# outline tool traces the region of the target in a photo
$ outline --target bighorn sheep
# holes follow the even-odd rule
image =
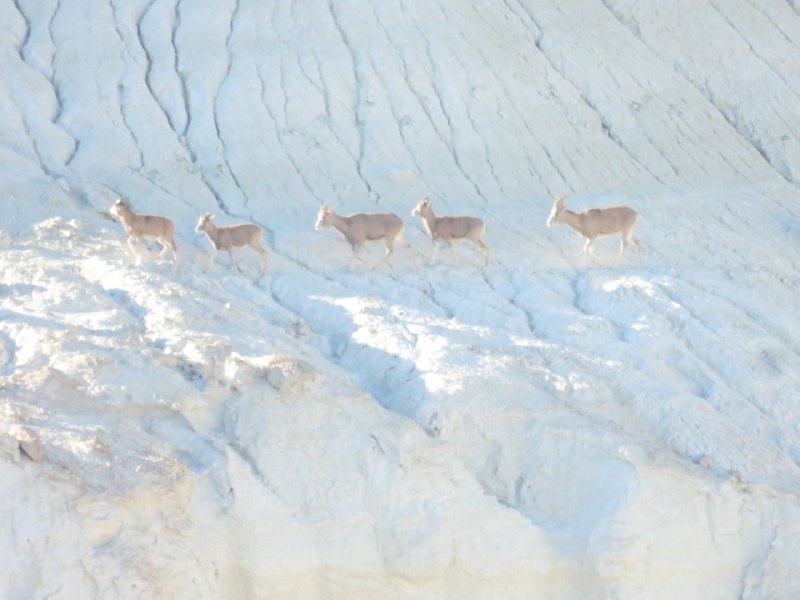
[[[377,264],[376,268],[386,262],[393,251],[394,242],[398,242],[405,246],[416,265],[416,260],[411,246],[402,239],[404,223],[400,217],[391,213],[357,213],[346,217],[338,215],[328,207],[327,203],[323,203],[318,212],[315,229],[319,230],[325,227],[334,227],[342,234],[351,246],[353,253],[351,260],[351,268],[356,258],[363,261],[359,255],[364,242],[386,240],[386,251],[382,260]]]
[[[564,200],[568,194],[562,192],[555,196],[552,209],[546,225],[550,228],[553,223],[565,223],[587,240],[583,252],[593,257],[592,244],[598,236],[618,233],[622,236],[619,254],[621,258],[630,240],[636,245],[640,262],[641,254],[640,241],[631,234],[638,215],[634,210],[625,206],[618,206],[584,210],[578,213],[565,209]]]
[[[433,242],[434,249],[430,259],[430,265],[434,262],[438,249],[440,240],[446,242],[456,263],[459,263],[452,246],[453,241],[469,240],[479,247],[485,258],[484,266],[488,266],[489,260],[489,248],[482,238],[486,228],[485,224],[480,218],[464,216],[454,216],[436,217],[433,212],[429,198],[423,198],[411,212],[412,216],[421,216],[426,230]]]
[[[134,239],[151,240],[157,241],[163,247],[158,257],[164,257],[168,249],[172,250],[176,262],[179,262],[178,252],[174,239],[174,224],[169,219],[159,216],[137,214],[130,210],[125,199],[120,196],[110,208],[110,213],[116,217],[122,224],[128,237],[128,245],[137,257],[137,264],[141,263],[141,256],[132,243]]]
[[[216,251],[223,249],[228,251],[234,273],[241,273],[234,258],[233,250],[240,247],[249,246],[259,253],[261,258],[260,271],[262,275],[267,271],[268,258],[267,250],[261,245],[262,230],[254,224],[240,224],[223,227],[216,227],[213,222],[214,216],[210,213],[204,213],[199,217],[195,231],[205,233],[212,245],[212,251],[208,269],[212,269],[216,256]]]

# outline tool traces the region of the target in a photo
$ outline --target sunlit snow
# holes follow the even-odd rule
[[[421,0],[264,2],[257,0],[0,0],[0,531],[0,598],[504,598],[711,598],[788,599],[800,597],[800,111],[800,5],[794,0],[658,2],[654,0]],[[617,236],[597,240],[594,261],[583,253],[584,242],[566,225],[545,226],[554,195],[563,191],[570,210],[624,204],[637,210],[642,262],[631,248],[619,259]],[[384,243],[369,244],[352,267],[350,245],[334,229],[313,230],[323,201],[340,214],[390,211],[401,217],[417,263],[400,247],[380,269]],[[470,243],[442,249],[431,265],[432,242],[410,209],[428,196],[437,215],[470,215],[485,220],[490,265]],[[209,241],[194,227],[203,212],[213,212],[218,227],[247,221],[263,228],[270,270],[260,277],[257,253],[238,251],[239,277],[223,252],[209,269]],[[162,215],[174,221],[181,262],[158,258],[158,246],[139,241],[140,265],[108,209],[122,195],[137,213]]]

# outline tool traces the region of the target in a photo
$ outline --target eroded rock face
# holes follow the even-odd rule
[[[41,441],[35,437],[30,437],[32,438],[19,440],[19,447],[23,454],[31,460],[35,462],[41,462],[43,455],[43,450]]]
[[[0,457],[15,460],[19,458],[19,440],[14,436],[7,433],[0,433]]]
[[[315,377],[316,369],[309,363],[301,359],[287,355],[273,354],[257,357],[247,357],[234,352],[226,359],[224,371],[231,385],[241,390],[244,386],[265,382],[275,390],[282,393],[296,392],[303,389]]]
[[[272,355],[270,358],[266,367],[266,378],[270,385],[278,391],[285,392],[293,392],[301,389],[315,377],[315,369],[308,363],[300,359],[288,356],[276,355]]]
[[[0,457],[6,457],[17,463],[20,458],[24,457],[34,462],[41,462],[44,456],[44,452],[42,440],[37,435],[27,428],[22,426],[17,425],[9,428],[4,432],[0,432]]]

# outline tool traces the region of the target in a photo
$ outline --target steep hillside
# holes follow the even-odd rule
[[[792,598],[800,595],[800,332],[795,308],[800,287],[800,115],[800,8],[793,2],[528,1],[392,0],[381,2],[140,1],[0,0],[0,167],[3,177],[0,232],[0,484],[1,597],[356,598]],[[643,249],[617,258],[618,238],[600,239],[592,261],[567,225],[545,226],[554,194],[565,191],[569,209],[627,203],[640,214],[635,230]],[[323,200],[339,212],[388,211],[401,215],[414,258],[400,249],[378,270],[383,245],[370,245],[351,269],[350,245],[333,229],[313,230]],[[485,220],[492,260],[486,269],[476,248],[460,244],[428,265],[432,244],[411,208],[427,196],[438,214],[469,214]],[[208,270],[209,245],[194,224],[208,210],[220,226],[246,220],[262,226],[270,254],[269,273],[259,277],[257,255],[246,248],[237,255],[244,274],[235,276],[223,251]],[[139,264],[107,209],[122,194],[137,211],[173,219],[182,260],[175,264],[141,241]]]

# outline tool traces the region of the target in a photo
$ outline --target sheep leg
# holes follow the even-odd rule
[[[587,242],[584,248],[584,252],[591,257],[593,264],[595,261],[595,257],[593,245],[596,239],[597,238],[590,238]]]
[[[262,275],[266,273],[268,268],[268,254],[266,250],[261,246],[259,252],[261,256],[260,272]]]
[[[393,253],[393,247],[391,243],[387,241],[387,245],[385,253],[383,257],[375,266],[376,269],[381,266],[388,261],[389,256]]]
[[[176,263],[180,263],[179,258],[176,242],[175,244],[174,238],[170,238],[167,242],[173,253],[174,257]]]
[[[484,263],[484,267],[487,267],[489,263],[489,247],[482,239],[478,239],[476,243],[478,244],[485,259]]]
[[[228,252],[234,273],[237,274],[241,273],[236,263],[234,256],[233,249],[229,247]]]
[[[458,259],[454,251],[452,241],[448,240],[447,239],[447,243],[451,253],[453,259],[456,265],[460,264]]]
[[[628,247],[629,242],[633,242],[636,246],[637,250],[638,263],[641,264],[641,247],[640,243],[638,239],[632,235],[630,230],[623,233],[623,237],[622,237],[619,256],[621,257],[624,251]]]
[[[619,257],[621,258],[622,257],[624,252],[628,245],[628,240],[625,234],[624,233],[620,243]]]
[[[405,247],[409,254],[415,267],[417,266],[416,258],[411,245],[403,239],[404,227],[401,227],[399,231],[394,239],[394,242],[399,243]]]
[[[216,249],[212,247],[210,259],[208,266],[209,273],[212,269],[215,261],[216,255]]]
[[[363,258],[360,254],[362,244],[358,243],[359,244],[352,244],[353,253],[351,259],[350,270],[353,270],[356,260],[366,264]]]
[[[639,240],[635,237],[631,235],[629,235],[630,239],[635,245],[637,249],[637,252],[638,262],[641,266],[641,246]]]
[[[135,265],[141,265],[141,256],[134,244],[134,240],[132,237],[128,237],[127,243],[130,249],[133,253],[135,257]]]
[[[174,258],[176,263],[179,262],[177,250],[174,241],[165,239],[161,239],[157,242],[162,245],[162,249],[158,256],[159,258],[164,259],[166,255],[169,250],[172,250]]]
[[[435,260],[436,256],[438,252],[439,244],[436,240],[433,243],[434,248],[431,257],[429,261],[429,264],[433,264]]]
[[[593,244],[595,240],[594,238],[588,240],[584,248],[584,252],[589,256],[591,260],[591,264],[596,264],[596,261],[593,249]]]
[[[253,249],[259,253],[260,257],[260,274],[264,274],[266,272],[268,264],[268,255],[267,251],[257,240],[253,240],[250,245]]]

